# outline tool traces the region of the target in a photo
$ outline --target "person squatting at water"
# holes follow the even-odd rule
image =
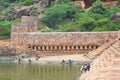
[[[90,64],[84,64],[86,65],[82,65],[81,68],[81,72],[85,72],[90,71]]]
[[[36,60],[39,60],[40,56],[38,54],[36,57]]]
[[[27,60],[30,62],[28,63],[32,63],[31,59]]]
[[[65,60],[62,60],[61,64],[65,64]]]
[[[21,61],[20,57],[18,60],[19,64]]]

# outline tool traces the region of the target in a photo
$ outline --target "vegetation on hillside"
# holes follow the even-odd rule
[[[41,20],[43,24],[40,26],[39,27],[40,30],[44,32],[48,32],[59,31],[63,32],[68,31],[66,32],[75,31],[113,31],[120,30],[120,24],[119,22],[117,23],[111,21],[111,15],[116,13],[119,12],[120,12],[120,8],[117,6],[103,7],[102,2],[99,0],[92,4],[91,8],[90,8],[86,10],[78,8],[75,7],[73,0],[49,0],[51,1],[51,5],[47,7],[43,14],[42,18],[39,20]],[[0,0],[0,14],[3,14],[7,16],[13,9],[16,4],[27,6],[31,5],[33,0]],[[0,36],[5,37],[7,36],[8,38],[10,35],[11,25],[13,22],[20,21],[20,19],[17,19],[13,20],[6,20],[0,21]],[[46,25],[49,29],[45,30]],[[12,7],[12,8],[9,7],[13,6]],[[35,8],[36,10],[36,7]]]
[[[120,8],[116,6],[107,7],[103,7],[102,2],[99,0],[98,0],[94,3],[93,4],[89,10],[87,10],[79,9],[72,5],[66,4],[62,4],[54,6],[50,6],[52,7],[46,9],[42,18],[42,21],[45,23],[43,24],[47,26],[51,29],[49,30],[46,31],[68,31],[66,32],[71,31],[112,31],[119,30],[120,28],[120,23],[115,23],[110,20],[111,15],[116,13],[119,12],[120,12]],[[69,17],[70,15],[71,17],[71,18]],[[44,29],[43,31],[45,31]]]

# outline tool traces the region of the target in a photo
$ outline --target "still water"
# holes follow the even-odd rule
[[[67,64],[63,64],[65,65],[61,64],[29,64],[21,63],[5,62],[0,62],[0,80],[76,80],[77,74],[78,74],[80,69],[80,65],[74,65],[70,66]]]

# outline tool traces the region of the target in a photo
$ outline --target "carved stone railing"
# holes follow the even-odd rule
[[[28,49],[32,51],[31,52],[37,53],[35,52],[37,52],[44,55],[52,55],[52,54],[56,55],[57,53],[57,55],[66,54],[74,54],[87,53],[90,51],[94,49],[97,49],[98,47],[98,45],[28,45]]]

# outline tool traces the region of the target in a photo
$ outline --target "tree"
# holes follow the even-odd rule
[[[75,14],[77,9],[73,6],[69,6],[65,4],[60,4],[62,5],[57,5],[46,9],[46,11],[45,11],[43,16],[42,17],[41,21],[47,25],[47,26],[51,28],[55,28],[61,23],[68,20],[72,19],[74,17],[74,13]]]
[[[120,4],[120,0],[118,0],[118,4]]]
[[[97,0],[97,1],[93,3],[90,10],[88,10],[96,14],[103,14],[105,9],[102,4],[102,1],[101,0]]]

